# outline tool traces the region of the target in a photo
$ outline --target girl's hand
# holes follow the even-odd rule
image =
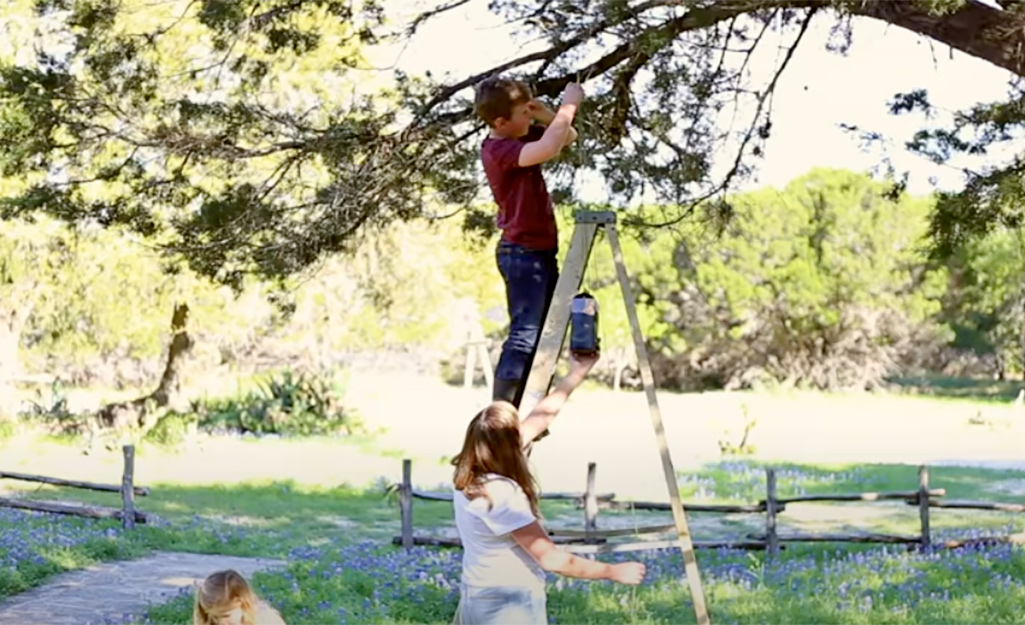
[[[612,565],[609,579],[614,582],[627,585],[639,585],[644,578],[646,573],[646,567],[643,563],[637,562],[627,562],[613,565]]]
[[[600,353],[596,353],[587,355],[571,354],[571,374],[580,379],[584,379],[600,358]]]

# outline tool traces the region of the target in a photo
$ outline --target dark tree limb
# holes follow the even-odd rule
[[[692,214],[694,209],[703,202],[716,195],[725,192],[739,172],[746,153],[746,149],[755,134],[762,131],[758,123],[767,100],[774,92],[779,79],[785,70],[802,40],[817,10],[813,8],[807,13],[802,21],[798,34],[794,42],[788,48],[783,60],[773,75],[768,86],[758,95],[756,109],[751,123],[748,127],[730,169],[716,187],[693,200],[685,210],[681,211],[679,215],[661,222],[653,223],[635,219],[630,220],[632,224],[658,228],[665,227],[678,223]],[[770,121],[766,120],[764,128],[766,133]]]
[[[177,403],[181,395],[181,384],[188,355],[193,347],[194,342],[188,331],[189,306],[185,303],[180,303],[175,306],[171,322],[171,332],[172,336],[164,371],[157,388],[150,394],[130,401],[107,404],[99,409],[94,418],[94,426],[115,431],[136,430],[145,432],[156,423],[159,411]]]
[[[405,33],[407,37],[413,36],[422,25],[431,19],[446,12],[450,11],[467,4],[473,0],[450,0],[440,6],[422,13],[415,18],[410,25],[406,28]]]
[[[927,3],[910,0],[862,1],[845,2],[841,6],[854,14],[880,20],[941,42],[972,56],[988,61],[1019,76],[1025,74],[1025,51],[1021,44],[1025,27],[1025,13],[1021,12],[1022,2],[1018,0],[1000,0],[1003,11],[974,0],[967,0],[962,7],[950,14],[942,15],[931,14],[927,9]]]

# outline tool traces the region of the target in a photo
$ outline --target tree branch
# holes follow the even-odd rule
[[[922,6],[929,3],[903,1],[851,1],[844,4],[852,14],[878,19],[939,41],[968,54],[988,61],[1020,76],[1025,74],[1025,49],[1018,45],[1010,45],[1012,40],[1020,39],[1022,31],[1025,27],[1025,15],[1015,9],[1022,4],[1017,0],[1001,0],[1002,10],[975,0],[969,0],[954,12],[946,15],[933,14]]]
[[[619,20],[615,21],[605,18],[597,21],[593,25],[570,38],[542,51],[522,56],[475,75],[442,89],[421,109],[420,118],[440,103],[446,101],[461,90],[474,85],[487,77],[537,61],[550,62],[560,55],[591,40],[595,36],[613,26],[638,17],[643,13],[652,9],[687,5],[691,0],[648,0],[624,12]],[[691,8],[686,14],[670,21],[679,25],[677,33],[714,24],[720,21],[744,14],[761,3],[756,0],[751,2],[723,2],[713,6]],[[604,66],[606,71],[619,62],[608,64],[615,54],[621,62],[625,57],[623,50],[629,49],[629,42],[617,48],[620,52],[611,54],[585,68],[564,76],[539,82],[536,95],[553,95],[571,81],[571,75],[592,75]]]
[[[417,16],[407,28],[405,32],[406,36],[413,36],[416,32],[424,23],[441,14],[457,8],[466,4],[472,0],[450,0],[450,1],[438,7],[424,12]]]
[[[719,192],[723,192],[728,189],[731,182],[738,173],[745,154],[745,149],[757,131],[759,126],[758,122],[767,99],[774,92],[777,82],[789,63],[807,30],[813,17],[817,12],[818,8],[812,8],[808,12],[801,24],[800,29],[792,45],[788,48],[783,60],[775,72],[769,84],[757,99],[757,104],[754,116],[737,151],[733,164],[720,183],[713,189],[690,203],[687,209],[674,218],[658,223],[647,223],[640,220],[632,220],[635,224],[650,227],[665,227],[678,223],[693,213],[695,207]]]
[[[615,24],[603,19],[590,28],[576,36],[552,48],[523,56],[477,74],[443,89],[421,108],[413,126],[435,107],[460,91],[475,84],[492,75],[536,61],[552,59],[574,47],[585,42],[598,33]],[[755,1],[734,3],[725,2],[707,7],[692,8],[683,15],[672,19],[658,26],[647,28],[636,39],[662,34],[669,35],[666,45],[670,45],[673,39],[684,32],[710,26],[748,12],[764,3]],[[634,51],[635,42],[631,40],[620,45],[604,56],[588,65],[536,83],[534,96],[554,97],[571,82],[602,75],[629,58]],[[454,124],[464,120],[473,114],[471,106],[458,110],[442,114],[432,119],[432,123],[443,124]],[[634,17],[651,8],[685,5],[689,0],[650,0],[632,9]],[[814,5],[819,3],[812,1],[798,1],[791,4],[800,5]]]
[[[306,0],[293,0],[291,3],[269,9],[263,13],[255,14],[255,7],[253,13],[248,20],[252,25],[259,29],[281,16],[294,11],[302,7]]]

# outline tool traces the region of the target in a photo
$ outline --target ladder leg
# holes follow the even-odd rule
[[[689,585],[698,625],[706,625],[710,623],[692,539],[680,496],[677,478],[668,447],[656,393],[653,374],[639,323],[635,302],[622,256],[615,224],[607,224],[606,230],[631,329],[641,375],[657,440],[670,498],[672,511],[685,567],[685,576]]]
[[[487,389],[491,389],[493,386],[493,372],[490,360],[490,355],[485,344],[482,343],[477,346],[478,354],[478,358],[481,363],[485,380],[485,385]]]
[[[468,389],[473,386],[475,367],[476,346],[472,342],[468,342],[466,349],[466,360],[464,364],[464,388]]]
[[[571,243],[561,270],[537,345],[525,387],[518,407],[520,415],[525,418],[549,390],[569,322],[571,301],[580,288],[599,223],[577,223]]]

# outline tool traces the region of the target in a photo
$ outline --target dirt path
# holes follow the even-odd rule
[[[180,591],[219,569],[234,568],[248,578],[257,571],[284,565],[283,561],[228,556],[174,552],[157,552],[150,556],[134,560],[109,562],[56,576],[43,585],[0,602],[0,625],[87,625],[120,620],[124,614],[140,614],[152,604],[163,603],[175,597]]]

